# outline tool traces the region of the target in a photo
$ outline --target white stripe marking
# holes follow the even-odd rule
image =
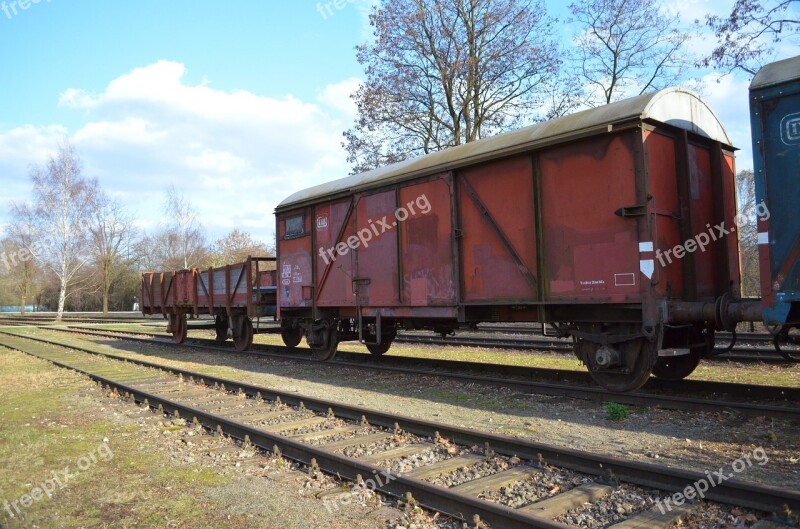
[[[767,232],[762,232],[758,233],[758,243],[759,245],[764,244],[769,244],[769,233]]]
[[[639,245],[639,252],[651,252],[654,250],[654,246],[653,242],[640,242]]]

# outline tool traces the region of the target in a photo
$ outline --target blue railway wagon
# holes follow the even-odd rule
[[[758,229],[763,315],[764,323],[775,331],[786,332],[800,323],[800,117],[800,56],[767,65],[755,76],[750,86],[750,101],[756,195],[759,206]]]

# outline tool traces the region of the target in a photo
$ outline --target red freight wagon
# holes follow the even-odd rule
[[[277,208],[278,290],[282,334],[287,345],[296,345],[304,335],[317,359],[333,358],[339,341],[360,339],[377,356],[387,351],[399,328],[430,329],[442,334],[479,322],[545,321],[576,340],[576,352],[595,380],[610,390],[625,391],[640,387],[651,374],[675,380],[689,375],[712,340],[718,321],[704,319],[710,307],[727,316],[730,300],[739,293],[738,240],[733,228],[736,211],[734,152],[729,137],[713,111],[696,95],[677,89],[668,89],[600,107],[307,189],[285,199]]]
[[[143,315],[162,314],[169,320],[168,332],[172,333],[176,343],[183,343],[187,334],[187,314],[197,315],[214,315],[218,341],[226,341],[229,328],[237,350],[249,349],[253,338],[252,319],[268,316],[275,316],[276,294],[275,281],[275,270],[269,270],[276,259],[272,257],[249,257],[245,262],[206,270],[190,269],[167,272],[146,273],[142,274],[142,293],[141,304]]]

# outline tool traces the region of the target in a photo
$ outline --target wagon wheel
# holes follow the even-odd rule
[[[699,363],[702,356],[702,351],[706,348],[692,348],[688,354],[678,356],[662,357],[658,358],[653,369],[653,374],[660,379],[672,381],[682,380],[687,377],[695,370]]]
[[[381,343],[377,344],[366,344],[367,349],[369,350],[372,355],[379,357],[386,353],[390,348],[397,334],[391,333],[393,334],[384,334],[381,339]]]
[[[249,318],[245,317],[242,322],[240,331],[237,337],[235,334],[233,339],[235,351],[246,351],[250,349],[252,345],[254,332],[251,320]]]
[[[606,389],[613,392],[626,392],[638,389],[647,382],[657,361],[657,345],[646,338],[640,338],[617,344],[614,348],[579,339],[576,344],[578,355],[587,366],[591,377],[597,383]],[[618,367],[604,368],[601,360],[610,354],[614,350],[619,351],[623,365]]]
[[[215,321],[216,341],[221,343],[227,341],[228,331],[228,325],[229,327],[228,319],[220,316],[216,316]]]
[[[301,327],[281,326],[281,337],[284,343],[287,347],[292,348],[296,347],[301,342],[303,335],[303,331]]]
[[[336,354],[338,345],[338,333],[335,322],[332,325],[327,327],[322,331],[325,345],[323,346],[311,346],[312,357],[317,360],[324,361],[328,361],[334,358]]]
[[[793,328],[785,325],[775,336],[773,340],[774,346],[777,352],[786,359],[792,362],[800,362],[800,328]]]
[[[177,344],[183,344],[187,336],[188,330],[186,315],[179,315],[171,317],[175,319],[172,320],[171,326],[173,337],[173,341]]]

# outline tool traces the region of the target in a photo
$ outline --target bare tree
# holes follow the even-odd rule
[[[165,206],[165,211],[170,221],[170,226],[164,239],[173,256],[179,256],[183,262],[183,268],[188,268],[198,266],[201,260],[206,254],[206,242],[202,227],[197,218],[197,214],[194,208],[172,184],[167,193],[167,200]]]
[[[671,17],[662,11],[657,0],[578,0],[569,6],[573,19],[579,25],[575,48],[575,60],[580,76],[588,85],[588,104],[607,104],[620,99],[678,83],[684,74],[688,61],[681,50],[690,35],[679,30],[679,20],[677,14]]]
[[[738,207],[740,221],[737,227],[740,247],[740,253],[742,273],[742,294],[747,297],[760,297],[760,274],[757,220],[757,208],[755,192],[754,175],[753,170],[742,170],[736,175],[737,197],[739,202]]]
[[[254,240],[250,234],[234,228],[229,234],[215,242],[211,259],[211,266],[220,266],[242,262],[249,256],[268,256],[272,255],[269,250],[267,245],[259,241]]]
[[[729,73],[736,70],[741,70],[753,76],[762,67],[762,60],[770,55],[775,43],[785,39],[795,42],[800,41],[800,0],[736,0],[728,17],[706,16],[706,25],[714,31],[717,38],[717,46],[710,56],[701,61],[701,65],[706,67],[711,66]]]
[[[58,298],[57,321],[61,321],[66,300],[71,288],[77,283],[78,273],[91,258],[86,251],[89,238],[89,226],[97,189],[97,181],[83,178],[80,160],[71,144],[66,143],[59,148],[56,155],[51,157],[45,166],[34,168],[31,173],[33,185],[33,207],[16,205],[17,211],[30,214],[35,227],[34,245],[38,251],[37,259],[56,275],[60,282]]]
[[[40,289],[40,271],[36,263],[36,256],[34,252],[34,244],[35,228],[29,215],[21,216],[15,214],[15,222],[7,228],[8,237],[0,242],[0,268],[0,272],[8,289],[13,292],[20,305],[20,313],[24,316],[29,302],[34,300]]]
[[[0,260],[5,268],[7,282],[13,290],[20,304],[20,313],[24,315],[27,302],[35,297],[39,270],[35,262],[37,252],[35,248],[36,226],[34,217],[30,208],[26,205],[12,204],[12,212],[15,220],[6,230],[8,237],[2,241],[2,254]]]
[[[397,0],[374,7],[370,17],[376,41],[357,46],[357,60],[365,67],[366,80],[352,96],[357,105],[358,117],[353,127],[345,132],[345,147],[356,172],[473,141],[517,125],[524,119],[532,119],[550,99],[542,95],[542,86],[552,83],[560,65],[558,50],[552,35],[553,19],[547,16],[542,0]]]
[[[106,194],[100,194],[97,199],[93,216],[93,222],[90,228],[91,244],[96,264],[101,280],[102,310],[104,314],[108,314],[109,308],[109,295],[113,284],[118,279],[130,268],[130,260],[126,251],[130,246],[133,233],[132,219],[117,201],[110,199]]]

